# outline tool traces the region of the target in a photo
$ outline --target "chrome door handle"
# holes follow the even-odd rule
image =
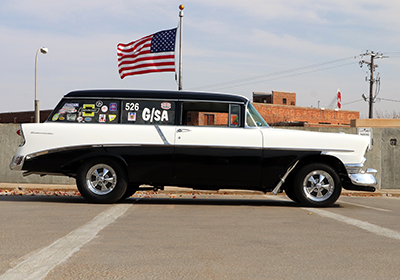
[[[192,130],[188,129],[178,129],[177,131],[178,133],[185,132],[189,132]]]

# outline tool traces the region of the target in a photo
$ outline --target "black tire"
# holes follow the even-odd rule
[[[128,182],[125,170],[119,163],[112,159],[95,159],[89,160],[82,164],[77,173],[76,181],[78,189],[83,197],[90,202],[101,203],[113,203],[118,201],[126,193]]]
[[[120,200],[124,200],[130,197],[135,193],[136,193],[139,187],[139,186],[135,184],[136,185],[132,184],[129,184],[127,189],[124,195],[122,196]]]
[[[334,169],[328,165],[321,163],[314,163],[305,166],[298,171],[295,177],[293,186],[294,194],[300,203],[306,206],[317,207],[325,207],[334,204],[340,196],[342,187],[340,177]]]
[[[285,193],[288,198],[297,203],[299,202],[299,200],[295,194],[294,189],[292,184],[291,186],[289,186],[285,189]]]

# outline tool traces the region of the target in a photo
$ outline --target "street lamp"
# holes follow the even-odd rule
[[[43,53],[41,54],[46,54],[48,51],[48,49],[44,47],[40,48],[39,48],[36,53],[35,64],[35,94],[34,99],[35,117],[35,123],[40,123],[40,115],[39,104],[39,100],[37,100],[37,65],[39,52]]]

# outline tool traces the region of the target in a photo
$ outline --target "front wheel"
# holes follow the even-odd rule
[[[294,182],[294,193],[300,203],[307,206],[318,207],[324,207],[329,206],[335,203],[341,194],[341,181],[336,171],[328,165],[320,163],[315,163],[304,166],[296,175]]]
[[[113,203],[119,200],[126,192],[128,183],[127,182],[127,177],[124,170],[119,163],[111,159],[94,159],[86,162],[79,168],[76,180],[78,189],[83,197],[91,202],[102,203]]]

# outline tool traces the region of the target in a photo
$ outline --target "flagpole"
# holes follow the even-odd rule
[[[182,28],[183,18],[184,14],[183,13],[184,5],[181,4],[179,7],[180,11],[179,15],[180,19],[180,26],[179,31],[180,29],[179,47],[179,71],[178,86],[178,90],[182,90]]]

